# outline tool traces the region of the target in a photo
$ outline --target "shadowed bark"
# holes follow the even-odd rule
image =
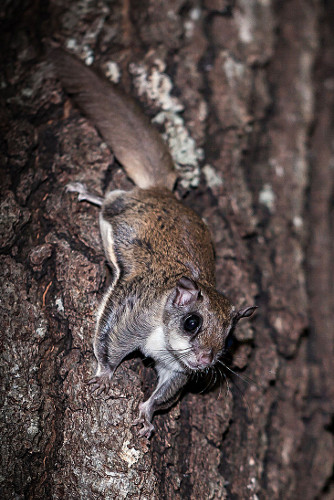
[[[329,1],[227,0],[121,1],[11,0],[0,6],[0,50],[1,274],[1,426],[2,466],[0,490],[3,499],[146,499],[332,499],[334,494],[333,473],[334,459],[333,426],[334,237],[333,212],[334,9]],[[216,384],[208,380],[192,384],[179,403],[154,419],[156,431],[150,443],[137,437],[137,429],[131,425],[138,413],[138,405],[154,386],[155,372],[137,356],[123,362],[117,371],[109,397],[92,395],[86,383],[96,369],[92,346],[95,311],[109,278],[99,239],[97,209],[64,192],[67,182],[82,181],[101,196],[108,188],[131,188],[130,182],[91,124],[76,110],[53,75],[45,50],[52,40],[98,68],[138,99],[167,141],[183,181],[184,200],[207,220],[215,242],[218,286],[239,307],[255,303],[260,307],[254,318],[239,325],[231,362]]]

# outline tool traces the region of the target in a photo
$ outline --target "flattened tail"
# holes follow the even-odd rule
[[[157,130],[132,98],[121,91],[118,87],[97,74],[76,58],[61,49],[53,49],[50,53],[49,57],[53,64],[55,71],[65,90],[73,99],[80,109],[92,122],[124,168],[127,174],[137,186],[142,188],[161,187],[173,190],[177,179],[173,161],[168,149]]]

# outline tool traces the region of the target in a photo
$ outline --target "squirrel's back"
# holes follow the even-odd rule
[[[195,212],[178,201],[169,190],[161,188],[155,188],[143,190],[136,188],[128,192],[121,192],[116,197],[113,191],[106,198],[102,207],[101,217],[113,227],[113,238],[117,253],[122,261],[122,268],[135,267],[134,275],[151,273],[163,281],[162,275],[173,277],[180,275],[187,275],[194,279],[214,286],[215,280],[214,252],[210,234],[207,226]],[[163,285],[168,288],[169,282]]]

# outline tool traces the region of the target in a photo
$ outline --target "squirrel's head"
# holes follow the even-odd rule
[[[201,370],[213,365],[225,349],[226,340],[231,330],[241,318],[251,316],[255,310],[256,306],[248,307],[237,312],[229,300],[213,288],[205,286],[186,277],[181,277],[175,287],[169,295],[164,309],[163,321],[167,347],[181,365],[190,370]]]

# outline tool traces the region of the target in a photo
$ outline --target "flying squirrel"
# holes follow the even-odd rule
[[[153,430],[152,417],[157,410],[168,408],[176,401],[192,374],[212,367],[226,350],[226,339],[238,320],[253,315],[256,305],[237,311],[228,298],[216,290],[214,252],[212,240],[207,226],[195,212],[180,202],[173,193],[177,179],[172,158],[166,145],[157,131],[135,101],[110,82],[102,78],[76,58],[60,49],[53,49],[51,57],[56,73],[64,88],[85,115],[90,119],[136,186],[131,191],[117,190],[108,192],[104,198],[88,192],[86,186],[80,183],[72,183],[67,186],[67,191],[78,192],[79,201],[85,200],[100,207],[99,223],[104,252],[112,270],[112,282],[103,297],[97,315],[94,351],[98,364],[96,374],[89,382],[97,392],[108,391],[114,372],[125,357],[136,350],[153,359],[158,377],[157,387],[147,400],[139,405],[139,417],[134,424],[142,424],[139,435],[149,438]]]

